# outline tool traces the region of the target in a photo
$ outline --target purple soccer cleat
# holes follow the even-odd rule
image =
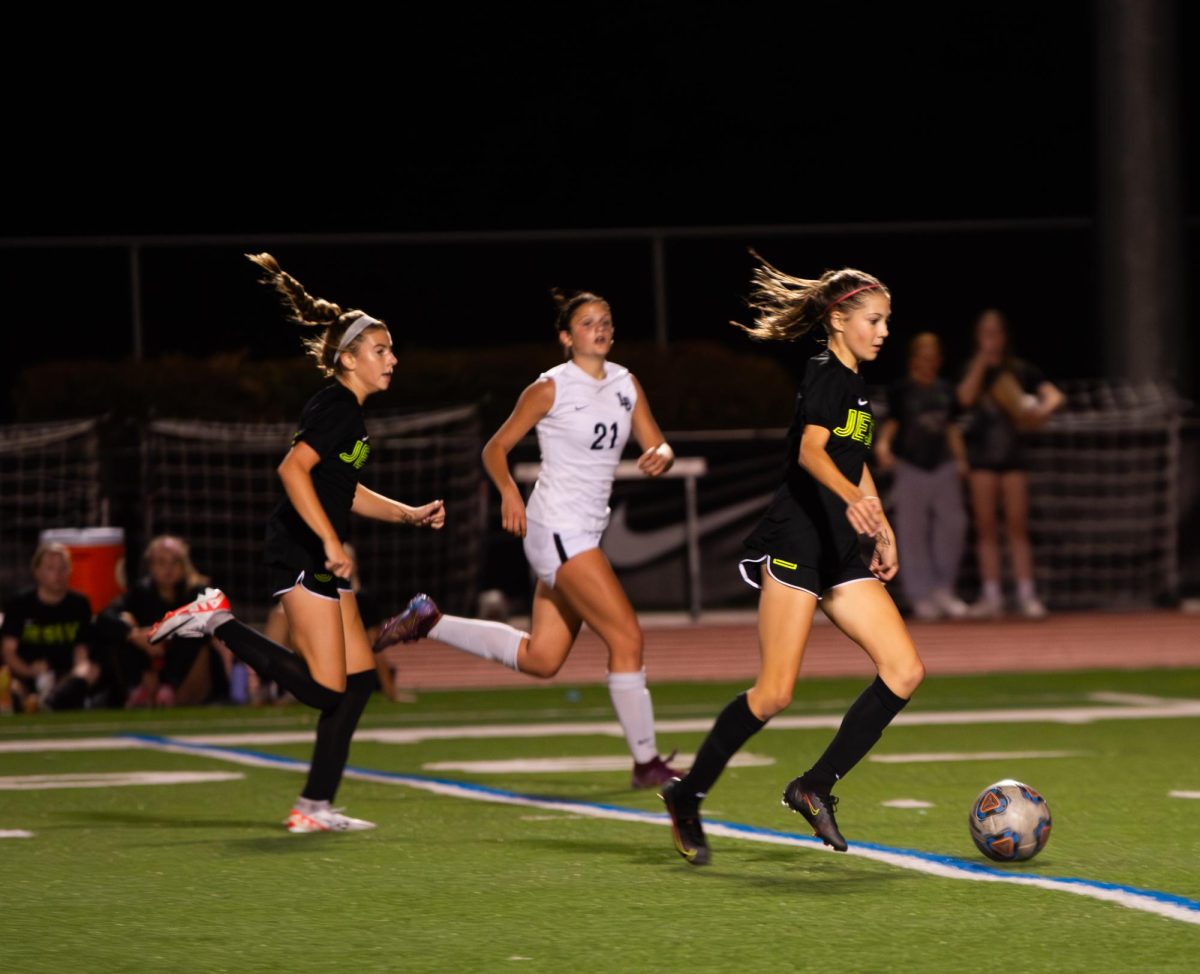
[[[402,612],[387,619],[380,627],[380,633],[373,646],[374,653],[400,643],[411,643],[425,637],[441,618],[442,614],[433,600],[427,594],[421,593],[414,596]]]

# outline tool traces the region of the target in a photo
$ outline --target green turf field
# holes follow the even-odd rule
[[[696,870],[677,856],[661,823],[593,818],[594,805],[658,812],[656,796],[627,790],[628,770],[476,773],[425,769],[431,763],[622,756],[624,741],[604,731],[515,736],[523,724],[613,723],[604,687],[426,694],[415,705],[373,701],[363,731],[407,731],[401,742],[357,741],[350,760],[356,769],[466,782],[547,800],[548,804],[503,804],[413,788],[393,778],[345,781],[339,799],[351,813],[380,823],[376,832],[292,837],[280,826],[303,779],[294,768],[235,764],[224,751],[183,753],[107,746],[126,732],[168,738],[219,734],[248,752],[306,759],[304,742],[239,743],[232,735],[310,731],[315,720],[303,708],[71,714],[0,719],[0,785],[14,776],[136,772],[214,772],[240,778],[196,783],[66,788],[0,790],[0,830],[27,830],[33,837],[0,839],[0,971],[736,971],[767,967],[852,971],[1193,971],[1200,956],[1200,925],[1058,890],[941,877],[862,857],[713,835],[713,865]],[[1042,791],[1054,812],[1054,835],[1041,857],[1006,872],[1134,887],[1200,902],[1200,802],[1168,793],[1200,791],[1200,716],[1156,716],[1185,700],[1200,701],[1200,670],[931,678],[905,716],[957,715],[952,723],[893,726],[875,751],[876,756],[1053,751],[1067,756],[864,763],[840,785],[839,821],[848,840],[986,864],[967,837],[966,813],[977,791],[997,778],[1018,777]],[[803,835],[804,822],[777,804],[782,784],[809,764],[832,734],[828,728],[788,729],[777,721],[746,748],[774,765],[730,769],[705,804],[711,818]],[[693,753],[707,724],[740,686],[705,684],[654,687],[662,746]],[[862,687],[859,681],[804,681],[787,716],[839,715]],[[1023,710],[1078,711],[1124,712],[1128,718],[1069,723],[1023,719]],[[13,743],[74,738],[70,750],[11,752]],[[886,807],[897,799],[931,803],[929,808]],[[469,737],[472,727],[515,724]],[[975,722],[983,709],[1008,713]]]

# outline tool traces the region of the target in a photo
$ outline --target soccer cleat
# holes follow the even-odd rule
[[[224,593],[214,588],[207,588],[197,599],[168,613],[150,629],[149,640],[152,644],[173,636],[197,638],[211,635],[215,628],[232,618],[230,605]]]
[[[662,786],[672,779],[682,777],[682,773],[678,770],[671,767],[668,763],[675,758],[677,751],[673,751],[665,759],[657,755],[649,761],[644,763],[635,762],[631,777],[631,789],[646,789]]]
[[[441,618],[442,614],[435,603],[428,595],[421,593],[412,598],[403,612],[386,620],[380,628],[380,633],[373,646],[374,653],[399,643],[410,643],[425,637]]]
[[[814,834],[836,851],[847,851],[848,845],[838,828],[834,814],[839,800],[827,792],[821,793],[807,787],[802,777],[793,779],[785,789],[781,803],[792,810],[802,815],[814,829]]]
[[[680,785],[680,778],[673,778],[662,787],[659,796],[663,801],[671,821],[673,841],[678,852],[692,865],[707,865],[710,860],[710,853],[700,818],[698,801],[685,802],[676,793]]]
[[[375,829],[375,823],[342,814],[341,810],[336,808],[322,809],[307,813],[294,808],[285,823],[289,832],[299,833],[357,831]]]

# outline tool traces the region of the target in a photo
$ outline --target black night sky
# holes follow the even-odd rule
[[[897,327],[939,329],[953,354],[964,354],[968,322],[985,305],[1008,309],[1020,349],[1058,376],[1096,376],[1104,367],[1096,338],[1096,120],[1094,14],[1091,3],[1046,4],[793,4],[784,9],[728,4],[573,7],[549,20],[499,8],[459,8],[291,24],[287,32],[200,23],[184,50],[185,29],[156,48],[68,60],[68,88],[27,84],[10,97],[9,181],[4,216],[3,296],[14,353],[3,369],[9,382],[22,365],[73,357],[114,358],[130,353],[130,275],[126,246],[78,246],[128,235],[156,236],[141,252],[146,355],[247,349],[255,356],[287,356],[296,350],[238,254],[265,242],[313,290],[386,316],[406,346],[495,345],[550,336],[546,287],[586,286],[610,295],[624,336],[652,335],[652,281],[646,241],[272,244],[272,235],[803,225],[813,232],[782,236],[752,231],[667,241],[670,337],[740,341],[726,321],[740,312],[753,244],[785,268],[805,275],[843,264],[863,266],[893,286]],[[1189,273],[1196,266],[1197,68],[1184,57],[1198,31],[1194,6],[1178,4],[1179,126]],[[912,226],[930,222],[1003,221],[998,230]],[[231,239],[169,245],[201,234]]]

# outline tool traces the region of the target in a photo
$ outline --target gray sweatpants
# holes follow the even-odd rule
[[[928,598],[935,590],[953,591],[964,545],[967,522],[960,481],[954,461],[949,461],[932,470],[925,470],[897,458],[891,495],[900,563],[899,579],[909,603]]]

